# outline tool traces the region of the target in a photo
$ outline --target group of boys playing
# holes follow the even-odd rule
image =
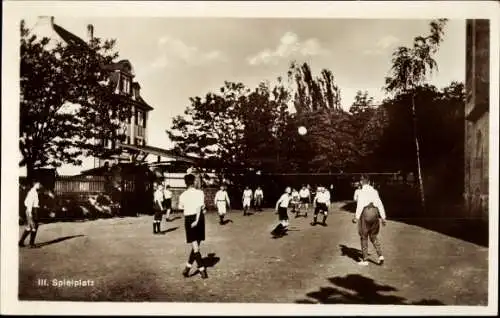
[[[200,251],[201,242],[205,240],[205,213],[206,213],[204,192],[195,186],[195,176],[189,173],[184,177],[187,188],[179,197],[179,207],[183,212],[186,237],[186,242],[192,246],[188,260],[182,273],[184,277],[189,277],[192,266],[196,261],[198,270],[203,279],[209,278]],[[381,222],[385,227],[386,221],[385,210],[378,193],[369,183],[369,179],[362,177],[353,197],[357,204],[355,216],[352,221],[358,224],[358,233],[361,239],[362,259],[357,263],[364,266],[368,265],[368,238],[372,243],[377,251],[379,265],[384,262],[380,243],[377,237]],[[26,209],[26,222],[25,229],[19,241],[19,246],[23,248],[25,239],[30,235],[30,247],[35,247],[35,237],[38,229],[37,212],[39,206],[38,193],[41,187],[41,183],[35,181],[24,202]],[[167,185],[155,184],[154,196],[155,212],[153,230],[155,234],[160,233],[160,227],[163,211],[167,213],[166,222],[170,221],[171,201],[172,193]],[[288,227],[288,208],[293,197],[291,188],[287,187],[285,191],[276,203],[276,208],[280,222],[273,231],[273,235],[286,232]],[[323,224],[326,224],[330,194],[326,188],[319,186],[313,202],[315,209],[312,225],[316,224],[318,214],[323,212]],[[218,208],[229,205],[229,198],[223,185],[220,191],[221,195],[216,195],[215,202]],[[299,196],[299,202],[308,208],[311,194],[307,187],[303,187]],[[223,204],[219,204],[217,199],[223,199]]]

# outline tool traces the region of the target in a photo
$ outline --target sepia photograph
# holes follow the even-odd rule
[[[81,313],[96,305],[93,313],[232,314],[348,315],[385,314],[498,314],[498,18],[494,13],[495,3],[457,5],[454,13],[448,9],[453,2],[416,7],[409,2],[368,4],[363,1],[304,3],[132,2],[8,2],[4,2],[3,58],[2,85],[2,259],[2,313],[38,313],[33,304],[50,313]]]

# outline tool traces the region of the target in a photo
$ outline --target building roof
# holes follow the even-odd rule
[[[41,37],[51,37],[56,36],[69,45],[85,49],[89,47],[86,41],[53,22],[55,17],[41,16],[33,29],[40,29]],[[103,69],[114,71],[115,70],[125,73],[133,77],[135,76],[134,70],[130,61],[126,59],[119,60],[120,61],[106,65],[102,65]],[[141,108],[149,111],[154,109],[140,95],[133,99],[127,96],[125,101],[133,103]],[[110,81],[114,84],[118,85],[118,74],[114,73],[110,73]],[[132,85],[136,85],[140,88],[139,83],[133,81]]]
[[[178,154],[172,150],[165,149],[157,147],[149,146],[131,145],[125,144],[121,144],[120,147],[130,150],[142,152],[162,157],[166,157],[187,162],[193,163],[198,163],[201,159],[197,158],[181,155]]]

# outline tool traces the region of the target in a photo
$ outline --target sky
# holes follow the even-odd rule
[[[94,25],[94,36],[109,39],[116,39],[119,59],[127,59],[132,63],[136,75],[135,80],[141,84],[141,95],[154,109],[150,114],[148,125],[148,145],[166,148],[173,147],[164,130],[170,128],[173,117],[181,114],[189,104],[189,97],[203,96],[210,91],[216,91],[227,81],[241,82],[252,89],[264,80],[272,81],[279,76],[285,77],[291,61],[308,62],[316,75],[323,68],[331,70],[341,91],[342,106],[347,109],[352,103],[357,90],[367,90],[377,103],[384,98],[383,85],[390,69],[391,55],[396,47],[411,45],[415,36],[428,34],[430,20],[388,19],[359,19],[253,18],[233,18],[117,17],[113,18],[91,17],[55,17],[55,23],[86,40],[88,23]],[[429,78],[429,82],[439,87],[444,87],[452,81],[465,81],[465,20],[457,19],[448,21],[445,32],[445,38],[436,57],[440,71]],[[36,22],[36,18],[26,18],[28,28]]]

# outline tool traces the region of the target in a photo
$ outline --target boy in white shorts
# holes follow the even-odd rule
[[[227,211],[227,208],[230,207],[230,200],[224,185],[221,185],[219,190],[217,192],[214,199],[214,203],[217,208],[219,217],[220,219],[220,225],[224,225],[224,218]]]

